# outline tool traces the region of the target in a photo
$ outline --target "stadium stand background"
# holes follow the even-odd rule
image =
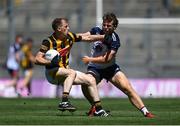
[[[128,76],[132,78],[145,78],[152,77],[156,78],[163,77],[180,77],[180,25],[135,25],[131,26],[127,25],[121,25],[117,28],[117,32],[120,36],[122,45],[118,52],[117,61]],[[14,9],[15,27],[16,33],[21,33],[26,36],[30,36],[35,40],[33,50],[34,54],[37,52],[43,38],[51,34],[51,22],[56,17],[67,17],[70,22],[71,31],[76,32],[84,32],[88,30],[96,24],[96,4],[95,0],[14,0]],[[146,17],[151,18],[179,18],[180,14],[180,0],[103,0],[103,9],[105,13],[110,11],[116,13],[119,18],[137,17],[142,18]],[[0,45],[1,49],[0,58],[1,67],[5,62],[9,45],[8,38],[8,18],[7,13],[6,0],[0,0]],[[86,67],[80,60],[81,56],[89,54],[90,50],[90,45],[86,43],[79,44],[75,44],[72,51],[71,58],[72,56],[71,64],[72,68],[83,71],[85,71]],[[40,66],[35,66],[34,78],[44,78],[44,68]],[[0,69],[0,77],[8,77],[7,70],[6,72],[2,66]],[[166,3],[169,1],[172,3]]]

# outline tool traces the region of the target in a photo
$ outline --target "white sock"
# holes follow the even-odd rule
[[[144,114],[142,115],[146,115],[146,113],[150,113],[149,112],[145,106],[140,109],[140,111]]]

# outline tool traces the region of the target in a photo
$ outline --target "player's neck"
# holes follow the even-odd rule
[[[66,40],[66,36],[64,34],[58,33],[53,33],[54,38],[57,40],[61,40],[62,41]]]

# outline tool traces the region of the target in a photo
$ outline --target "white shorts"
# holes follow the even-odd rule
[[[45,69],[45,73],[46,79],[47,79],[49,83],[56,85],[63,85],[64,81],[65,81],[66,77],[62,76],[57,76],[56,74],[59,68],[53,68],[51,69]]]

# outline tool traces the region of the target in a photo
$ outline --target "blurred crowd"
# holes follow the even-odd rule
[[[35,60],[34,56],[32,52],[33,43],[33,39],[30,37],[25,38],[22,34],[17,34],[15,38],[15,42],[12,43],[9,48],[8,54],[6,58],[6,63],[5,67],[7,70],[10,76],[9,75],[10,79],[4,84],[1,84],[1,90],[7,88],[14,87],[17,96],[29,96],[31,92],[31,84],[33,73],[33,65]]]

